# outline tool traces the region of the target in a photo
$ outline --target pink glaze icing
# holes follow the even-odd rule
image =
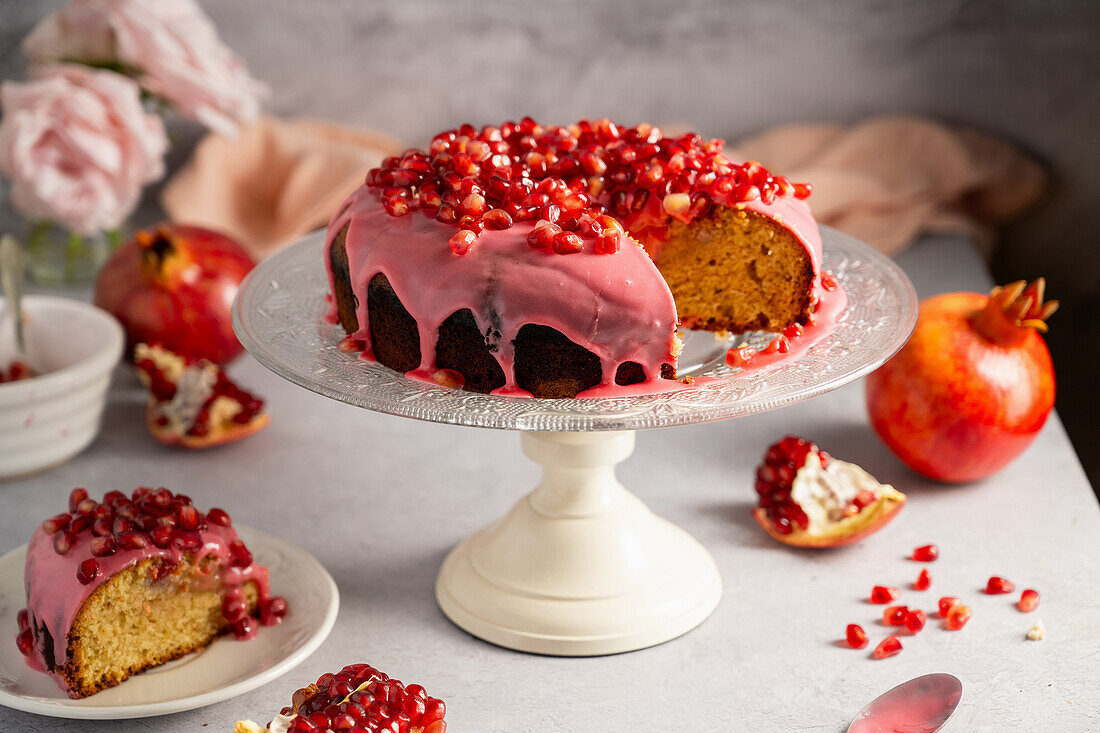
[[[53,640],[54,663],[59,668],[67,662],[68,634],[82,606],[95,590],[116,574],[148,558],[162,558],[172,564],[178,563],[185,553],[173,547],[162,549],[150,543],[142,549],[120,549],[113,555],[95,558],[101,569],[99,576],[86,586],[77,579],[77,569],[81,562],[93,556],[90,550],[92,532],[78,533],[72,547],[64,556],[55,551],[52,538],[39,525],[29,543],[25,568],[25,585],[31,626],[36,635],[33,653],[25,659],[32,668],[50,673],[63,689],[68,687],[63,677],[47,667],[43,653],[42,640],[37,637],[39,627],[44,626]],[[270,597],[267,568],[254,562],[244,568],[232,567],[228,563],[230,543],[239,539],[237,532],[231,527],[208,523],[208,528],[198,533],[203,544],[201,550],[194,554],[196,563],[209,555],[218,559],[223,587],[228,590],[239,588],[248,581],[255,581],[261,600]]]
[[[618,365],[630,361],[642,364],[648,385],[659,381],[661,364],[674,362],[671,349],[678,319],[669,287],[643,249],[627,239],[615,254],[597,254],[590,249],[568,256],[531,248],[525,241],[534,224],[521,221],[508,230],[485,230],[468,255],[454,255],[446,243],[457,229],[418,213],[402,217],[388,216],[374,192],[362,186],[346,202],[328,228],[328,245],[348,223],[347,246],[352,289],[360,295],[357,316],[360,328],[352,337],[365,343],[364,355],[370,358],[370,339],[365,292],[371,277],[382,272],[418,325],[423,362],[409,375],[430,380],[436,371],[434,350],[438,328],[453,312],[469,307],[481,332],[490,332],[489,345],[505,373],[506,384],[497,393],[527,395],[515,383],[513,341],[523,324],[547,325],[596,354],[602,363],[603,388],[611,388]],[[326,257],[330,281],[333,273]]]

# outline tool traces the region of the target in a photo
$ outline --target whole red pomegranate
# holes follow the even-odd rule
[[[1058,301],[1043,302],[1045,282],[1041,278],[1025,287],[1024,280],[993,290],[989,296],[966,292],[943,294],[922,301],[916,329],[904,349],[866,379],[866,397],[872,425],[884,442],[912,469],[930,478],[947,482],[965,482],[983,478],[1001,469],[1029,445],[1045,422],[1055,402],[1055,381],[1050,354],[1040,332],[1046,332],[1046,319],[1057,309]]]
[[[252,258],[233,240],[222,234],[194,226],[164,224],[137,233],[111,256],[97,277],[94,303],[120,320],[127,334],[127,352],[131,359],[136,343],[158,344],[185,356],[205,359],[223,366],[241,353],[242,348],[231,327],[231,305],[240,283],[255,264]]]

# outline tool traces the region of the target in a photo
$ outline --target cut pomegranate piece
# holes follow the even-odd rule
[[[868,636],[861,626],[854,624],[849,624],[846,629],[846,638],[849,645],[854,648],[859,649],[865,647],[868,643]]]
[[[1030,612],[1039,606],[1039,593],[1032,589],[1025,589],[1022,593],[1017,605],[1022,612]]]
[[[926,590],[930,587],[931,581],[931,577],[929,571],[926,569],[922,569],[914,583],[914,588],[921,591]]]
[[[890,486],[881,484],[856,465],[832,458],[813,443],[796,436],[788,436],[768,448],[762,464],[757,468],[755,487],[760,501],[753,517],[775,539],[793,546],[821,548],[848,544],[869,535],[889,522],[905,503],[905,497]]]
[[[263,401],[234,384],[219,367],[206,360],[186,358],[158,346],[139,344],[135,350],[135,365],[150,394],[147,409],[147,424],[154,437],[162,443],[198,449],[237,441],[256,433],[268,424],[270,418],[263,410]]]
[[[294,693],[291,706],[284,708],[269,729],[295,733],[326,733],[338,731],[354,731],[358,733],[446,733],[445,705],[441,700],[429,697],[422,686],[414,684],[406,686],[365,663],[346,666],[338,673],[321,675],[315,683]],[[239,733],[259,733],[270,730],[250,721],[240,721],[235,729]]]
[[[877,645],[873,653],[875,658],[882,659],[896,655],[902,650],[902,644],[899,636],[895,635],[890,635]]]
[[[924,562],[930,562],[937,559],[939,552],[938,548],[934,543],[914,548],[912,555],[913,560]]]
[[[996,576],[993,576],[988,579],[985,592],[992,595],[999,594],[1005,594],[1013,592],[1016,589],[1013,583],[1004,578]]]
[[[886,586],[874,586],[871,591],[870,598],[870,602],[878,604],[885,604],[897,599],[901,595],[897,588]]]

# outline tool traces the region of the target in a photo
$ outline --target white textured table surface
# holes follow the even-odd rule
[[[777,412],[728,422],[641,432],[636,454],[619,468],[620,479],[656,512],[692,532],[715,556],[725,582],[724,600],[709,621],[679,640],[635,653],[591,659],[550,658],[516,653],[485,644],[452,626],[434,605],[433,584],[438,565],[452,545],[509,509],[537,481],[537,466],[523,458],[514,434],[424,423],[374,414],[330,401],[282,381],[246,356],[231,369],[238,381],[267,398],[274,421],[265,432],[241,444],[191,454],[160,447],[144,432],[144,395],[126,373],[116,380],[102,435],[84,454],[48,474],[0,486],[0,553],[26,542],[35,523],[55,512],[73,486],[86,485],[95,492],[152,483],[187,492],[201,505],[222,505],[244,524],[282,532],[314,553],[339,583],[343,606],[331,637],[319,651],[286,677],[234,700],[192,712],[156,719],[99,723],[62,721],[0,709],[0,731],[229,731],[238,717],[270,718],[295,689],[350,662],[366,661],[409,683],[416,681],[447,702],[450,728],[458,733],[593,731],[840,731],[862,703],[903,680],[931,671],[949,671],[964,681],[963,701],[947,732],[1100,730],[1100,511],[1058,420],[1053,418],[1026,453],[1000,475],[968,487],[943,487],[921,480],[894,459],[867,426],[861,383]],[[909,494],[909,504],[891,525],[856,546],[825,552],[791,551],[765,536],[750,517],[753,469],[767,444],[790,432],[808,436],[840,458],[854,461]],[[897,657],[880,661],[837,644],[847,623],[862,623],[876,644],[888,631],[876,621],[882,608],[863,601],[872,584],[903,587],[902,601],[930,609],[940,595],[962,595],[974,609],[974,618],[962,632],[943,631],[935,618]],[[956,241],[928,239],[899,259],[923,296],[946,290],[987,288],[985,269],[968,247]],[[1040,610],[1026,616],[1012,606],[1016,596],[987,596],[979,591],[990,574],[1002,575],[1042,593]],[[904,558],[912,547],[929,542],[940,544],[941,558],[931,566],[933,589],[921,594],[907,588],[922,566]],[[1049,630],[1045,642],[1025,642],[1024,634],[1037,617]]]

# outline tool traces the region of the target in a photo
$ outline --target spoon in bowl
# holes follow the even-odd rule
[[[0,237],[0,280],[10,315],[13,321],[16,350],[14,363],[22,364],[33,374],[33,369],[29,366],[23,324],[22,295],[25,273],[25,261],[22,249],[18,242],[13,236],[6,234]],[[0,363],[0,377],[6,365]]]
[[[873,700],[858,713],[848,728],[846,733],[934,733],[940,730],[957,708],[962,695],[962,684],[954,675],[943,673],[934,673],[912,679],[895,687]]]

